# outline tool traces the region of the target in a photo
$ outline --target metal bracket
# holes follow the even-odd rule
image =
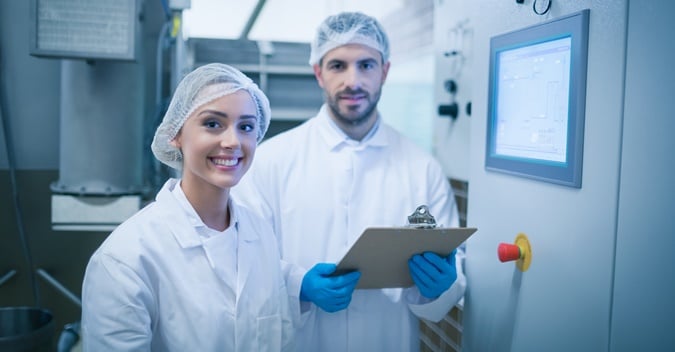
[[[81,308],[82,304],[81,300],[79,297],[69,290],[60,282],[43,269],[37,269],[36,272],[39,276],[43,278],[46,282],[50,284],[62,294],[67,298]]]
[[[1,277],[0,278],[0,286],[2,285],[15,275],[17,274],[16,270],[10,270],[10,271]]]
[[[435,218],[431,215],[427,206],[425,205],[420,205],[412,214],[408,216],[408,227],[432,229],[436,227],[436,223]]]

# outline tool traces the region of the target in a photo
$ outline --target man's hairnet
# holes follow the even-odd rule
[[[359,12],[344,12],[339,14],[331,16],[324,20],[318,29],[316,36],[311,45],[311,52],[309,62],[310,65],[318,64],[325,54],[331,50],[343,45],[350,44],[359,44],[367,46],[380,52],[382,56],[383,62],[387,62],[389,58],[389,42],[386,34],[383,28],[378,21],[374,18]]]
[[[226,95],[231,94],[239,90],[246,90],[251,96],[257,108],[257,119],[258,125],[257,142],[261,141],[269,125],[271,112],[268,99],[253,81],[238,70],[228,65],[217,63],[212,63],[200,67],[191,72],[182,79],[175,91],[167,111],[155,134],[151,147],[156,158],[163,163],[177,170],[182,170],[183,158],[181,151],[170,143],[176,136],[188,117],[200,107]]]

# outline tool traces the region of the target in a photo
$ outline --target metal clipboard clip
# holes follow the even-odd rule
[[[431,215],[427,206],[425,205],[419,205],[416,209],[412,214],[408,216],[408,222],[407,226],[409,227],[421,229],[431,229],[436,228],[436,223],[435,218]]]

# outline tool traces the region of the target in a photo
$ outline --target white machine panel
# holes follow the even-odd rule
[[[75,231],[111,231],[117,226],[139,210],[141,205],[141,200],[140,196],[134,195],[113,197],[95,196],[75,196],[54,194],[52,197],[52,226],[53,230]]]
[[[492,0],[487,4],[473,5],[471,18],[475,26],[474,51],[475,82],[486,82],[474,90],[471,141],[470,189],[467,225],[480,229],[467,243],[466,267],[468,286],[464,310],[463,351],[607,351],[609,346],[612,291],[617,215],[620,159],[624,62],[626,15],[626,0],[597,6],[583,2],[556,2],[548,16],[539,18],[528,8],[509,2]],[[545,20],[580,11],[590,7],[589,44],[582,188],[577,189],[487,170],[485,166],[485,144],[487,121],[489,38],[495,35],[529,26]],[[513,262],[502,263],[498,260],[497,249],[500,243],[513,243],[519,233],[527,234],[532,252],[529,269],[522,273]]]

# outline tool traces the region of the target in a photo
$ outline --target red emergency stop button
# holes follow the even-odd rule
[[[498,247],[498,257],[501,262],[505,262],[517,260],[521,258],[521,251],[518,246],[514,244],[500,243]]]
[[[519,270],[523,272],[528,270],[532,259],[532,252],[529,240],[525,234],[519,233],[516,237],[514,244],[500,243],[498,247],[498,257],[501,262],[516,261],[516,265]]]

